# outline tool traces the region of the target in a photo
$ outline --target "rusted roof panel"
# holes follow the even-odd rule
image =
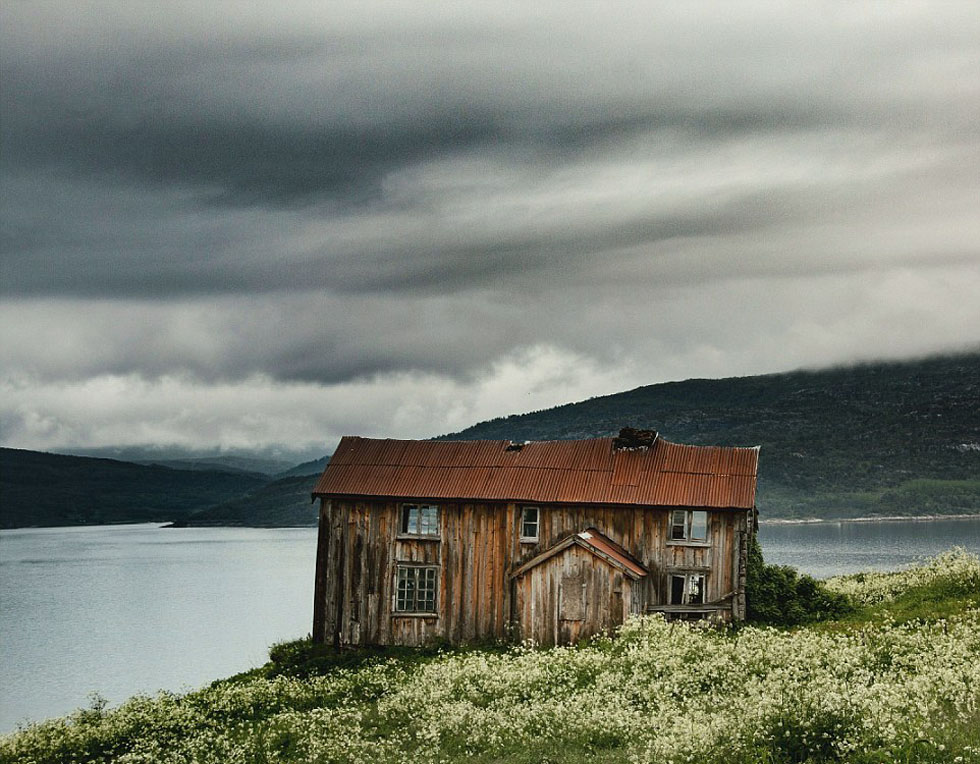
[[[511,577],[519,577],[529,570],[561,554],[571,547],[577,545],[618,568],[635,580],[646,576],[649,572],[647,568],[620,546],[593,527],[584,531],[565,537],[523,564],[511,573]]]
[[[578,534],[578,538],[594,549],[612,558],[641,578],[649,572],[642,564],[630,555],[620,546],[594,528],[590,528]]]
[[[635,450],[624,450],[615,452],[613,459],[613,466],[612,485],[639,485],[639,477],[648,460],[644,451]]]
[[[636,504],[660,506],[699,506],[721,508],[750,508],[754,506],[759,448],[684,446],[658,439],[650,447],[616,451],[612,438],[535,442],[513,449],[509,441],[407,441],[344,437],[314,488],[314,496],[365,496],[586,504]]]

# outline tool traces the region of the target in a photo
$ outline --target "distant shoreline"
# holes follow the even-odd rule
[[[934,515],[902,516],[876,516],[845,518],[829,518],[785,519],[778,518],[762,519],[758,521],[760,525],[794,525],[839,524],[914,521],[928,522],[937,520],[960,519],[970,519],[980,517],[980,513],[966,513],[962,514]]]
[[[884,522],[928,522],[940,520],[955,520],[980,518],[980,513],[961,513],[959,514],[907,516],[872,516],[848,518],[759,518],[759,525],[772,526],[852,524],[866,524]],[[29,530],[47,530],[131,526],[154,526],[160,529],[202,529],[206,528],[257,529],[316,529],[317,525],[255,525],[233,524],[189,525],[163,521],[121,521],[109,523],[65,525],[55,526],[19,526],[0,529],[4,531]]]

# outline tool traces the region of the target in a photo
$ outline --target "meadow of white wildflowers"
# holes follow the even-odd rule
[[[664,622],[660,617],[630,620],[615,639],[597,641],[585,647],[449,653],[422,664],[386,662],[309,679],[275,678],[222,684],[190,694],[136,698],[116,709],[93,708],[0,738],[0,761],[31,763],[108,761],[133,764],[300,762],[544,762],[548,761],[675,762],[933,761],[980,762],[980,611],[972,610],[944,620],[895,624],[884,612],[868,623],[786,631],[754,627],[726,631]],[[948,579],[962,587],[980,586],[980,559],[955,551],[913,571],[836,579],[832,586],[862,602],[883,603],[912,587]]]
[[[824,583],[833,590],[848,595],[856,604],[873,605],[892,600],[898,595],[914,587],[919,587],[939,582],[946,582],[960,589],[969,588],[980,591],[980,568],[977,557],[960,548],[954,548],[907,569],[893,572],[867,572],[831,578]]]

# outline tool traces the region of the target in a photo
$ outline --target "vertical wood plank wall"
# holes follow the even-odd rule
[[[515,611],[518,623],[527,625],[518,636],[544,646],[575,643],[580,639],[601,632],[608,633],[623,622],[630,611],[632,581],[617,570],[613,571],[606,562],[580,547],[572,546],[566,551],[533,568],[514,582]],[[576,608],[569,607],[569,600],[575,600]],[[569,591],[573,587],[578,591]]]
[[[556,576],[573,561],[588,574],[589,584],[605,604],[620,596],[624,614],[643,611],[647,606],[666,603],[671,572],[706,572],[706,601],[716,600],[744,586],[744,563],[748,532],[748,514],[743,510],[709,510],[709,537],[707,545],[668,543],[670,510],[638,507],[589,507],[541,506],[538,543],[520,543],[520,504],[439,502],[439,538],[408,538],[399,536],[401,501],[321,500],[313,629],[314,640],[338,645],[381,644],[421,644],[430,640],[447,640],[454,643],[514,637],[513,623],[530,614],[531,591],[546,585],[545,577]],[[651,574],[637,581],[615,579],[622,574],[578,546],[560,565],[537,565],[512,584],[510,571],[568,535],[593,526],[628,551],[648,568]],[[434,615],[401,615],[394,612],[396,563],[409,562],[438,566],[437,611]],[[586,627],[604,631],[622,621],[623,615],[591,610]],[[558,628],[562,641],[576,640],[583,627],[572,622]],[[723,617],[744,616],[744,598],[735,596]],[[539,631],[556,634],[553,617],[546,626],[543,620]]]

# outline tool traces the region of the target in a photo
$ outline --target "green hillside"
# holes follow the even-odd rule
[[[267,482],[266,476],[250,473],[230,473],[226,471],[181,470],[160,466],[147,466],[107,459],[61,455],[5,448],[0,450],[0,528],[177,520],[197,510],[226,500]]]
[[[714,380],[693,380],[653,385],[551,409],[484,422],[443,438],[532,440],[581,438],[612,435],[625,426],[656,429],[667,440],[695,444],[762,446],[758,505],[766,517],[841,517],[879,515],[980,513],[980,353],[910,362],[868,364],[855,367]]]
[[[312,476],[317,477],[323,472],[331,457],[328,455],[313,460],[302,463],[278,474],[276,477],[283,478],[297,476]]]
[[[318,477],[309,475],[285,477],[260,487],[244,495],[217,505],[191,514],[178,524],[190,526],[229,526],[274,527],[315,526],[318,521],[317,505],[312,504],[311,493]]]

